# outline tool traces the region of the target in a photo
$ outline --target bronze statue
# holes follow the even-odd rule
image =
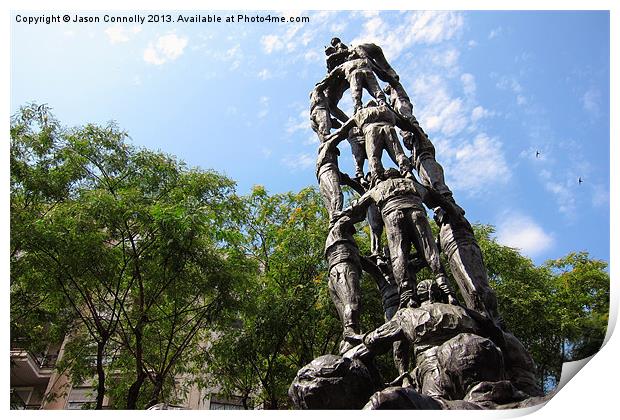
[[[385,94],[380,87],[368,59],[363,57],[355,51],[351,51],[347,57],[347,60],[332,70],[328,76],[331,79],[344,79],[349,83],[354,107],[354,114],[362,107],[362,97],[363,89],[365,89],[381,104],[387,104]]]
[[[422,201],[420,194],[416,188],[416,184],[410,179],[400,177],[399,172],[391,168],[386,171],[386,180],[379,182],[358,199],[353,201],[347,209],[343,210],[343,214],[364,213],[373,201],[379,209],[385,226],[393,273],[398,286],[402,307],[411,306],[417,306],[416,298],[414,293],[415,279],[411,278],[408,273],[409,257],[412,246],[424,257],[435,277],[436,282],[448,296],[449,302],[454,304],[458,302],[449,284],[439,258],[439,252],[435,243]]]
[[[353,236],[355,229],[353,221],[347,216],[339,218],[330,229],[325,246],[325,253],[329,268],[329,291],[343,325],[343,339],[340,348],[342,354],[352,346],[346,341],[349,337],[360,333],[360,308],[361,302],[360,287],[361,267],[359,250]]]
[[[445,182],[443,169],[436,159],[435,149],[413,114],[413,105],[396,72],[390,65],[379,46],[370,43],[349,47],[338,38],[333,38],[325,50],[328,73],[314,88],[310,96],[310,116],[312,128],[320,139],[316,169],[320,192],[330,218],[325,250],[329,276],[328,289],[343,328],[340,355],[322,355],[300,369],[289,389],[289,394],[296,408],[440,409],[517,408],[539,403],[543,399],[536,377],[536,368],[530,355],[518,339],[506,330],[498,310],[496,296],[489,283],[483,259],[472,228]],[[365,334],[361,332],[362,299],[360,283],[363,271],[373,279],[381,296],[385,323]],[[375,356],[387,352],[392,347],[399,376],[386,385],[374,361]],[[338,165],[338,144],[346,138],[349,142],[354,159],[354,176],[342,172]],[[355,239],[356,227],[365,217],[370,229],[370,255],[362,255]],[[459,303],[440,260],[440,251],[446,257],[465,306]],[[337,105],[349,87],[354,105],[354,115],[350,119]],[[345,210],[342,184],[350,187],[359,195]],[[432,210],[440,233],[437,245],[427,218],[426,207]],[[385,168],[381,161],[384,149],[398,168]],[[434,278],[416,282],[424,266],[429,268]],[[374,97],[364,108],[361,101],[363,88]],[[411,150],[411,159],[405,155],[396,127],[406,148]],[[385,230],[388,249],[382,249],[381,236]],[[383,93],[378,84],[377,78],[389,84]],[[368,173],[364,173],[364,164],[368,159]],[[420,178],[419,183],[413,172],[414,167]]]
[[[343,196],[340,184],[340,172],[338,166],[338,159],[339,151],[331,142],[324,142],[319,145],[316,167],[316,175],[319,185],[320,192],[332,223],[337,213],[342,210],[343,202]]]
[[[342,140],[348,136],[349,130],[357,126],[363,134],[366,153],[368,159],[371,182],[375,182],[383,177],[384,168],[381,160],[384,149],[388,154],[393,162],[397,164],[402,174],[406,176],[411,172],[411,164],[405,155],[394,128],[399,123],[393,111],[387,105],[379,105],[371,100],[366,106],[358,110],[352,118],[342,125],[342,127],[328,137],[328,141],[338,144]]]
[[[501,323],[497,307],[497,300],[494,292],[489,285],[481,251],[475,239],[473,229],[465,217],[459,214],[450,214],[439,207],[435,212],[435,220],[440,229],[439,239],[441,249],[448,259],[453,276],[458,285],[467,307]]]

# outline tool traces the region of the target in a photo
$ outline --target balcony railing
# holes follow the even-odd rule
[[[36,354],[25,349],[17,347],[11,347],[11,355],[22,355],[27,354],[28,357],[32,359],[39,368],[44,369],[52,369],[56,364],[58,358],[58,354],[48,354],[42,353]]]

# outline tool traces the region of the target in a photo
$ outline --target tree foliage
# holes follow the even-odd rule
[[[241,396],[246,400],[252,395],[254,404],[263,404],[269,408],[279,408],[287,405],[287,388],[298,367],[310,362],[317,354],[333,352],[340,328],[327,296],[323,250],[326,233],[326,215],[317,192],[308,188],[296,194],[291,193],[269,196],[262,187],[255,187],[251,195],[244,200],[246,217],[236,245],[255,263],[253,273],[240,292],[243,296],[236,328],[227,329],[210,349],[206,368],[227,393]]]
[[[562,363],[590,356],[600,349],[606,332],[609,308],[609,275],[606,262],[591,259],[587,252],[572,253],[561,259],[549,261],[538,267],[528,258],[523,256],[515,249],[500,244],[493,238],[494,228],[486,225],[476,225],[475,230],[477,239],[482,251],[490,282],[497,294],[499,310],[508,328],[521,340],[536,362],[541,388],[552,390],[560,379]]]
[[[115,124],[63,128],[45,106],[31,105],[22,108],[11,120],[11,338],[32,351],[40,351],[47,342],[58,342],[69,336],[64,359],[57,367],[69,371],[75,385],[94,379],[98,397],[96,407],[101,407],[105,393],[115,408],[143,408],[158,401],[179,402],[187,390],[176,378],[190,378],[182,383],[214,387],[224,394],[241,398],[245,407],[288,408],[287,389],[297,370],[321,354],[337,353],[342,329],[328,292],[324,247],[329,220],[316,188],[271,195],[260,185],[245,197],[236,196],[233,181],[215,172],[189,168],[170,155],[132,147]],[[607,326],[609,306],[609,276],[605,262],[592,259],[586,252],[577,252],[538,266],[515,250],[497,243],[492,226],[475,224],[474,228],[505,325],[522,341],[537,363],[541,385],[550,390],[559,379],[562,362],[590,356],[600,348]],[[383,323],[381,301],[374,282],[365,274],[362,280],[362,328],[367,331]],[[362,254],[369,253],[368,227],[360,223],[357,238]],[[378,361],[385,375],[395,374],[389,355]]]
[[[165,385],[174,375],[189,369],[189,362],[205,327],[215,323],[224,309],[234,306],[231,291],[239,270],[237,261],[227,259],[225,236],[235,223],[236,201],[233,182],[216,173],[189,168],[170,156],[132,147],[125,142],[126,135],[112,124],[103,127],[90,125],[69,130],[62,129],[43,107],[33,105],[24,109],[14,118],[11,133],[11,182],[12,332],[15,337],[30,337],[29,343],[36,343],[33,331],[62,323],[62,333],[74,337],[67,344],[65,364],[70,363],[74,382],[83,381],[93,364],[97,379],[97,408],[101,408],[107,385],[122,387],[133,370],[133,381],[126,389],[126,397],[113,400],[115,405],[136,408],[143,383],[148,379],[152,386],[149,404],[159,401]],[[56,307],[38,306],[43,313],[35,319],[22,314],[31,301],[53,302]],[[58,320],[51,314],[60,307],[67,316]],[[87,337],[94,346],[85,351],[81,337]],[[69,322],[72,315],[78,322]],[[105,374],[114,371],[113,378]]]

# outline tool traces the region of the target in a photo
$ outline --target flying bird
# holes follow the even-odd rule
[[[536,154],[536,158],[539,158],[540,154],[540,153],[537,149]]]
[[[580,185],[583,181],[581,177],[578,178],[578,182]]]

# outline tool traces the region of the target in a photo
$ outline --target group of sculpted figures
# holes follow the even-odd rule
[[[310,93],[310,124],[320,140],[316,169],[321,195],[330,218],[329,233],[324,247],[329,271],[329,290],[343,327],[340,355],[323,355],[300,369],[288,392],[296,408],[313,409],[390,409],[464,409],[525,407],[540,402],[543,395],[536,380],[534,362],[519,340],[506,330],[498,311],[495,293],[489,284],[481,252],[471,226],[445,182],[443,169],[435,159],[434,147],[414,116],[412,104],[396,73],[387,61],[380,46],[364,43],[351,49],[336,37],[325,50],[328,73]],[[364,334],[360,326],[362,272],[368,273],[376,282],[382,298],[385,324]],[[386,384],[374,361],[375,356],[392,351],[399,377]],[[350,144],[355,164],[355,173],[352,177],[340,171],[338,144],[346,138]],[[367,219],[370,230],[371,255],[361,255],[355,239],[355,224]],[[337,105],[349,89],[354,107],[352,116],[347,116]],[[342,185],[350,186],[360,196],[343,209]],[[440,259],[442,252],[464,301],[460,303]],[[439,229],[439,239],[434,239],[425,206],[432,210]],[[434,277],[417,282],[417,273],[427,266]],[[382,159],[384,150],[398,168],[383,168]],[[373,98],[364,105],[362,100],[364,90]],[[385,229],[387,247],[382,247],[381,239]],[[386,83],[382,90],[379,80]],[[367,160],[368,172],[363,171]]]

